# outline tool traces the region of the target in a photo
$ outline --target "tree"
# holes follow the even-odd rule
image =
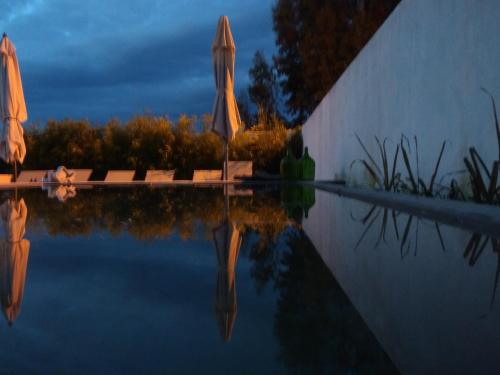
[[[251,82],[248,91],[250,99],[257,107],[258,109],[262,109],[267,115],[276,114],[277,112],[277,103],[275,91],[276,87],[276,83],[275,76],[270,65],[267,62],[262,52],[258,50],[255,54],[253,60],[253,65],[249,72]]]
[[[251,112],[250,106],[250,102],[247,90],[241,89],[237,96],[237,103],[241,119],[243,123],[245,129],[249,129],[254,125],[255,119]]]
[[[278,52],[274,59],[275,67],[280,78],[283,94],[287,97],[286,105],[295,123],[302,123],[318,104],[390,13],[401,0],[277,0],[273,10],[273,21]]]

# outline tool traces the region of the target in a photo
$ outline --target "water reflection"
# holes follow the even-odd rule
[[[47,191],[47,196],[50,198],[56,198],[58,201],[63,203],[70,199],[75,197],[77,192],[75,185],[71,185],[50,184],[42,186],[42,190]]]
[[[471,267],[475,266],[477,262],[483,253],[484,250],[487,246],[490,242],[492,252],[497,256],[496,269],[495,273],[490,305],[490,309],[492,309],[494,305],[500,272],[500,239],[495,238],[477,233],[473,233],[470,239],[465,248],[463,255],[464,259],[468,259],[468,263]]]
[[[221,189],[166,188],[162,189],[136,188],[109,189],[96,188],[92,190],[82,190],[62,204],[39,191],[22,190],[23,199],[15,205],[6,192],[1,193],[11,216],[24,218],[16,233],[24,233],[24,222],[28,223],[33,246],[37,246],[30,259],[30,298],[26,298],[24,317],[15,324],[29,331],[56,336],[52,341],[40,340],[46,350],[53,350],[62,358],[73,358],[76,352],[83,357],[86,366],[94,365],[101,370],[113,362],[100,356],[110,347],[116,348],[121,363],[136,365],[142,360],[146,365],[162,363],[161,373],[170,368],[182,373],[193,353],[208,353],[201,369],[227,368],[227,363],[234,363],[233,371],[254,369],[265,358],[260,372],[318,374],[338,372],[397,372],[391,361],[321,257],[302,229],[301,220],[307,221],[307,210],[313,213],[315,196],[310,190],[256,190],[246,195],[223,194]],[[18,249],[9,272],[17,275],[17,288],[10,299],[20,305],[26,270],[29,242],[16,234],[9,237],[27,245],[25,251]],[[60,338],[70,337],[75,352],[57,344],[68,341]],[[54,309],[44,308],[48,299],[59,313],[54,320]],[[24,336],[18,335],[18,347],[24,349]],[[213,307],[206,300],[216,289]],[[171,361],[180,356],[182,363],[175,368]],[[99,339],[90,342],[88,331]],[[249,365],[246,358],[260,358]],[[169,347],[170,357],[165,356],[164,347]],[[235,288],[238,267],[238,296]],[[28,217],[25,201],[31,209]],[[214,312],[218,329],[214,328]],[[84,367],[91,373],[96,369]]]
[[[315,205],[315,188],[310,186],[301,186],[291,185],[289,186],[285,186],[280,189],[280,195],[282,204],[290,218],[293,218],[296,222],[300,223],[305,215],[307,219],[309,210]]]
[[[445,253],[446,248],[441,229],[440,223],[400,212],[396,210],[372,205],[362,217],[358,219],[351,211],[351,218],[356,222],[362,224],[364,228],[354,248],[355,251],[362,245],[364,240],[373,228],[376,228],[376,222],[379,221],[378,233],[375,229],[377,239],[374,243],[373,248],[377,249],[382,242],[387,245],[391,240],[391,227],[393,228],[392,233],[392,239],[399,243],[399,248],[402,260],[411,253],[417,257],[419,246],[419,235],[427,236],[426,240],[435,240],[431,244],[431,248],[439,248]],[[478,233],[472,233],[463,253],[463,258],[467,260],[469,266],[474,267],[489,243],[493,254],[497,255],[496,267],[491,297],[490,309],[494,303],[500,272],[500,240],[495,238]],[[421,230],[421,226],[425,226],[424,231]],[[392,221],[392,226],[388,224]],[[429,246],[428,241],[425,246]]]
[[[415,216],[322,192],[316,191],[316,204],[302,224],[305,231],[326,264],[398,369],[404,373],[492,373],[500,366],[495,350],[500,344],[500,309],[494,304],[499,275],[499,239],[441,224]]]
[[[70,236],[88,235],[97,230],[106,230],[115,235],[126,232],[141,240],[165,239],[177,232],[185,240],[195,237],[197,224],[201,223],[204,227],[207,238],[212,236],[212,229],[223,221],[225,199],[221,189],[211,188],[165,188],[161,189],[139,188],[122,188],[110,189],[96,187],[92,190],[78,190],[78,194],[62,204],[52,199],[42,199],[39,190],[22,190],[22,195],[30,209],[29,224],[33,230],[46,231],[53,236],[62,234]],[[264,233],[264,237],[273,236],[282,231],[291,221],[282,207],[279,192],[255,191],[253,195],[245,196],[230,196],[228,204],[232,219],[244,226]],[[0,192],[4,199],[10,196],[8,192]]]
[[[0,241],[0,297],[3,313],[10,326],[16,320],[20,313],[23,298],[30,244],[28,240],[24,239],[26,218],[27,218],[27,208],[23,199],[18,200],[14,199],[7,199],[0,207],[0,216],[2,220],[4,231],[4,236]]]
[[[418,252],[419,242],[419,230],[421,225],[429,225],[434,227],[436,236],[439,241],[439,245],[442,250],[446,252],[446,249],[441,232],[440,225],[438,222],[434,222],[410,215],[406,215],[396,210],[372,205],[367,211],[367,213],[360,218],[356,218],[351,211],[351,215],[353,221],[360,223],[365,227],[361,234],[354,248],[356,251],[362,244],[364,239],[375,226],[374,224],[379,220],[380,222],[377,239],[374,243],[373,248],[375,249],[383,242],[387,245],[389,233],[392,226],[394,239],[399,243],[399,248],[402,260],[413,250],[413,255],[416,256]]]
[[[301,230],[290,228],[280,235],[276,242],[270,243],[271,248],[265,253],[262,248],[254,248],[253,258],[255,262],[252,273],[257,287],[261,293],[269,283],[278,293],[277,308],[275,315],[275,333],[280,343],[279,358],[291,373],[304,374],[357,373],[381,373],[388,374],[397,373],[396,369],[364,322],[307,237]],[[269,256],[262,256],[263,252]]]
[[[213,238],[216,251],[217,261],[218,267],[215,300],[215,310],[220,332],[225,341],[230,341],[233,326],[236,318],[237,308],[235,270],[242,239],[240,233],[235,223],[226,218],[218,227],[213,230]]]

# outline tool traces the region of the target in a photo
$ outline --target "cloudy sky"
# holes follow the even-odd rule
[[[166,114],[175,120],[180,113],[199,115],[211,111],[214,92],[210,48],[219,16],[223,14],[229,17],[236,45],[236,92],[245,88],[248,82],[248,71],[255,51],[260,48],[269,59],[275,48],[272,27],[271,10],[274,0],[90,0],[84,1],[64,0],[1,0],[0,32],[6,32],[16,47],[22,75],[30,122],[45,123],[48,118],[87,118],[99,124],[114,116],[124,120],[145,110],[158,114]]]

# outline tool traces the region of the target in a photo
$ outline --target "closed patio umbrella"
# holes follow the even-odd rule
[[[23,198],[19,201],[9,199],[0,206],[0,216],[3,223],[5,236],[0,242],[0,300],[3,312],[10,326],[19,315],[23,298],[30,244],[29,240],[23,239],[25,231],[25,226],[27,214],[27,208]]]
[[[222,137],[224,144],[224,180],[227,180],[228,150],[228,142],[233,139],[240,126],[241,121],[234,93],[235,46],[228,19],[226,16],[221,16],[219,20],[216,35],[212,45],[212,56],[216,89],[216,95],[213,110],[212,130]]]
[[[11,164],[14,163],[15,169],[15,178],[17,178],[17,162],[23,163],[26,153],[26,149],[23,137],[23,130],[21,123],[27,121],[27,114],[19,66],[14,45],[11,43],[6,34],[4,34],[0,44],[1,65],[0,84],[0,116],[3,123],[3,128],[0,137],[0,157],[6,162]]]
[[[236,316],[237,310],[236,288],[235,281],[235,270],[239,251],[242,239],[239,231],[234,223],[229,221],[226,216],[224,221],[213,232],[213,236],[218,263],[218,269],[215,302],[215,312],[220,332],[225,341],[230,341],[232,331]]]

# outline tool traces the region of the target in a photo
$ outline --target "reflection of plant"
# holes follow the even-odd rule
[[[394,230],[395,239],[399,242],[399,246],[401,257],[404,258],[409,254],[414,244],[414,255],[417,256],[418,247],[420,218],[408,215],[403,228],[402,234],[400,237],[400,227],[397,222],[401,214],[393,210],[373,205],[364,216],[360,218],[355,218],[351,213],[351,218],[356,221],[362,223],[365,227],[353,250],[357,250],[377,220],[382,215],[381,223],[377,240],[375,241],[374,248],[377,248],[382,241],[386,242],[387,229],[391,218]],[[475,265],[490,242],[492,250],[497,256],[497,266],[490,307],[493,307],[500,274],[500,239],[484,235],[477,233],[473,233],[464,250],[463,256],[471,267]],[[435,222],[433,223],[442,251],[446,250],[439,223]],[[412,239],[412,230],[413,232],[413,242]]]
[[[402,235],[401,237],[398,222],[400,213],[393,209],[384,208],[373,204],[372,206],[368,211],[361,219],[357,219],[351,214],[352,219],[361,223],[366,226],[355,246],[354,250],[358,249],[365,237],[382,213],[382,218],[378,238],[374,245],[376,249],[383,240],[386,243],[387,226],[391,217],[394,230],[395,239],[400,243],[400,249],[401,257],[404,258],[409,252],[412,246],[412,237],[414,241],[414,254],[416,255],[418,250],[419,230],[420,222],[424,220],[418,217],[414,220],[414,215],[408,215]],[[442,250],[446,251],[439,224],[435,221],[433,224],[435,228]],[[413,233],[413,238],[410,234]]]
[[[491,244],[492,250],[497,256],[497,266],[495,274],[494,283],[490,305],[490,308],[492,308],[494,304],[498,282],[500,274],[500,239],[498,239],[477,233],[473,233],[470,239],[465,248],[463,256],[466,259],[468,259],[468,264],[472,267],[476,264],[483,252],[489,241]]]
[[[368,161],[363,159],[356,160],[351,164],[351,168],[357,162],[362,163],[372,178],[374,179],[375,183],[378,187],[387,191],[396,191],[398,187],[400,176],[400,174],[396,172],[399,149],[399,145],[397,145],[393,161],[392,168],[389,167],[388,154],[386,147],[387,137],[382,143],[376,136],[375,139],[378,146],[381,162],[380,166],[368,151],[358,135],[354,134],[368,158]]]

